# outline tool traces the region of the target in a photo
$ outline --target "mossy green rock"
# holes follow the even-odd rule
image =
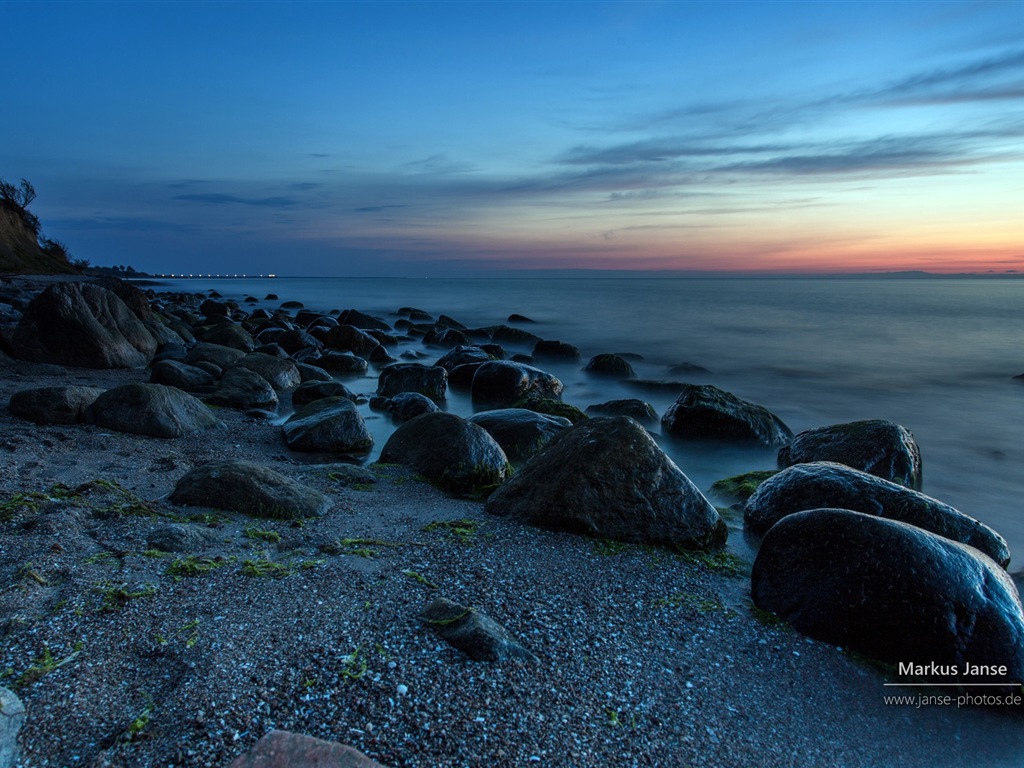
[[[228,460],[201,465],[190,471],[179,480],[169,499],[175,504],[210,507],[241,512],[256,517],[276,519],[295,519],[320,515],[329,508],[330,502],[326,496],[318,491],[295,481],[275,471],[251,462]]]

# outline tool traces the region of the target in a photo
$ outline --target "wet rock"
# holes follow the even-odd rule
[[[646,426],[658,424],[658,416],[652,405],[642,400],[634,398],[611,400],[603,403],[587,406],[586,414],[605,415],[614,415],[627,416]]]
[[[560,360],[567,360],[572,361],[579,360],[581,356],[579,349],[573,345],[568,343],[556,340],[541,340],[536,343],[533,349],[532,356],[537,359]]]
[[[302,383],[321,381],[331,381],[332,377],[330,373],[321,367],[305,362],[296,362],[296,367],[299,372]]]
[[[385,408],[395,419],[405,422],[422,414],[441,410],[433,401],[424,395],[414,392],[402,392],[386,401]]]
[[[353,309],[342,311],[337,319],[340,325],[348,324],[360,329],[365,330],[376,329],[374,330],[392,331],[391,325],[380,319]]]
[[[327,333],[325,340],[328,347],[342,351],[349,351],[361,357],[367,358],[381,345],[376,339],[353,325],[343,324],[333,328]]]
[[[295,519],[320,515],[330,507],[330,501],[323,494],[270,469],[251,462],[230,460],[204,464],[190,471],[179,480],[169,499],[176,504],[209,507],[236,511],[257,517],[277,519]]]
[[[323,354],[315,360],[317,365],[327,371],[340,374],[362,374],[368,370],[368,364],[365,359],[351,354],[326,349]]]
[[[298,329],[295,329],[282,332],[274,341],[290,355],[293,355],[301,349],[310,348],[319,350],[323,348],[324,343],[309,333]]]
[[[179,437],[183,435],[223,426],[208,407],[194,397],[176,388],[157,384],[136,384],[125,385],[108,390],[99,396],[86,410],[85,418],[90,423],[121,432],[167,438]]]
[[[822,427],[801,432],[795,436],[790,444],[780,449],[778,456],[779,467],[787,467],[795,464],[824,461],[840,463],[902,485],[920,490],[922,483],[922,468],[920,451],[911,432],[901,425],[885,420],[868,420]]]
[[[536,453],[542,448],[559,432],[571,426],[572,422],[567,419],[520,408],[508,408],[477,413],[470,417],[469,421],[482,427],[490,434],[501,447],[510,461],[517,462],[523,461]]]
[[[583,370],[590,373],[610,377],[627,379],[635,377],[635,373],[631,365],[619,355],[608,353],[593,356]]]
[[[677,364],[673,365],[668,368],[668,373],[675,375],[708,374],[712,371],[703,366],[689,362],[682,362]]]
[[[329,397],[343,397],[355,402],[357,398],[343,383],[332,380],[326,381],[311,381],[301,384],[292,394],[292,404],[297,408],[317,400]]]
[[[453,414],[436,412],[421,415],[399,426],[385,444],[380,457],[381,463],[395,463],[410,467],[444,490],[461,496],[476,496],[484,494],[506,479],[509,467],[507,458],[500,447],[484,429]]]
[[[208,362],[224,369],[236,363],[246,355],[243,351],[217,344],[199,343],[189,351],[184,362],[194,366],[201,362]]]
[[[285,441],[290,449],[305,452],[365,452],[373,447],[373,439],[354,403],[346,397],[329,397],[316,400],[299,408],[282,426]]]
[[[272,386],[258,373],[242,367],[233,367],[225,371],[217,387],[206,399],[208,404],[238,409],[263,408],[277,408],[278,397]]]
[[[744,503],[755,493],[757,489],[764,481],[777,474],[778,470],[757,470],[721,479],[713,483],[709,489],[709,494],[716,498],[731,504]]]
[[[60,386],[20,390],[12,394],[9,404],[9,410],[15,416],[40,424],[75,424],[84,421],[87,408],[104,392],[104,389],[80,386]]]
[[[710,385],[686,385],[686,387],[662,418],[662,427],[666,434],[680,438],[729,441],[761,444],[770,447],[778,446],[789,442],[793,434],[779,418],[763,407],[743,400],[730,393]]]
[[[175,360],[164,359],[153,364],[150,375],[149,383],[172,386],[187,391],[197,390],[212,386],[215,380],[209,372],[200,368]]]
[[[136,314],[114,293],[98,285],[78,282],[66,282],[52,284],[30,302],[11,337],[10,352],[16,357],[27,361],[93,368],[121,368],[142,367],[149,363],[157,350],[157,341]]]
[[[230,763],[226,768],[382,768],[384,767],[352,747],[315,738],[310,736],[278,730],[272,730],[261,738],[253,747]]]
[[[541,340],[539,336],[521,329],[505,325],[493,326],[482,329],[489,335],[491,340],[498,343],[532,345]]]
[[[233,324],[221,324],[203,333],[202,338],[204,342],[216,344],[245,352],[251,352],[256,345],[252,337],[245,329]]]
[[[628,417],[600,417],[578,424],[555,435],[547,445],[492,494],[486,504],[485,511],[542,527],[629,542],[704,549],[721,545],[726,539],[726,529],[712,505],[658,446],[644,428]]]
[[[458,329],[448,328],[433,329],[425,335],[422,342],[427,345],[434,346],[452,348],[469,345],[470,341],[466,334]]]
[[[219,537],[211,529],[192,524],[168,524],[157,528],[150,532],[147,538],[147,547],[164,552],[178,552],[189,553],[201,551],[217,541]]]
[[[532,366],[510,361],[490,361],[479,366],[474,373],[471,386],[472,402],[500,407],[508,407],[530,394],[557,399],[563,391],[563,385],[556,377]]]
[[[805,510],[826,507],[841,508],[902,522],[977,548],[1003,566],[1009,562],[1010,555],[1005,540],[988,526],[937,500],[918,492],[844,465],[828,462],[816,462],[789,467],[761,483],[745,505],[744,518],[746,528],[761,535],[786,516]]]
[[[522,408],[543,414],[564,418],[575,424],[585,421],[589,418],[584,412],[572,405],[556,399],[530,394],[514,403],[512,407]]]
[[[511,658],[537,662],[537,657],[520,643],[500,624],[474,608],[463,606],[444,598],[438,598],[425,607],[421,615],[422,620],[441,638],[476,661],[502,662]]]
[[[385,397],[392,397],[403,392],[417,392],[436,401],[443,401],[446,395],[448,375],[446,370],[439,366],[429,366],[418,363],[399,363],[385,368],[379,373],[377,393]]]
[[[763,540],[752,570],[752,598],[759,608],[778,614],[803,634],[892,663],[954,665],[963,673],[966,664],[1007,666],[1008,675],[983,678],[986,683],[1024,680],[1024,617],[1017,591],[1009,577],[990,559],[974,549],[904,523],[842,509],[816,509],[787,516],[770,529]],[[978,680],[977,675],[949,674],[943,679]]]
[[[288,359],[283,359],[258,352],[251,352],[235,364],[234,368],[244,368],[258,374],[276,390],[288,389],[298,386],[301,382],[301,376],[294,362]]]

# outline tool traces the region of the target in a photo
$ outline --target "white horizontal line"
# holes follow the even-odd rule
[[[990,683],[958,683],[954,681],[939,683],[884,683],[883,686],[888,686],[909,687],[913,686],[920,687],[939,687],[946,686],[969,687],[1001,687],[1022,685],[1016,682]]]

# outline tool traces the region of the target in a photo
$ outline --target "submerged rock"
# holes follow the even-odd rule
[[[1010,554],[1005,540],[991,528],[944,503],[919,492],[837,463],[817,462],[790,467],[764,481],[747,501],[743,512],[746,528],[761,535],[786,516],[805,510],[826,507],[847,509],[884,518],[897,520],[979,549],[1005,568],[1009,561]]]
[[[666,412],[662,419],[662,426],[667,435],[682,438],[731,441],[761,444],[772,448],[787,443],[792,437],[792,431],[776,416],[763,407],[741,399],[732,394],[711,385],[687,385],[676,401]]]
[[[444,598],[438,598],[425,607],[421,615],[424,622],[441,638],[476,661],[500,662],[509,659],[537,661],[537,657],[520,643],[501,625],[486,615],[473,608],[460,605]]]
[[[990,559],[971,548],[907,524],[847,510],[819,509],[797,513],[780,520],[765,536],[753,566],[751,594],[756,605],[787,620],[799,632],[822,641],[847,647],[886,662],[954,666],[961,672],[941,675],[948,681],[979,680],[977,675],[963,674],[966,664],[1007,667],[1007,675],[981,678],[989,683],[1024,681],[1024,615],[1016,589],[1007,575]]]
[[[179,437],[183,435],[223,426],[206,405],[192,396],[176,388],[157,384],[136,384],[125,385],[108,390],[99,396],[86,410],[86,420],[99,426],[121,432],[167,438]]]
[[[485,511],[542,527],[631,542],[701,549],[722,545],[728,533],[716,510],[662,450],[642,426],[627,417],[602,417],[591,419],[560,432],[488,499]]]
[[[922,485],[922,467],[920,451],[911,432],[901,425],[885,420],[866,420],[817,428],[798,433],[789,445],[781,448],[778,454],[779,467],[786,467],[801,463],[825,461],[840,463],[902,485],[919,490]]]
[[[442,412],[435,412],[421,415],[399,426],[391,436],[383,448],[380,457],[381,463],[396,463],[410,467],[444,490],[463,496],[477,496],[485,494],[507,478],[509,467],[507,458],[497,442],[481,427],[453,414]]]
[[[257,517],[277,519],[294,519],[320,515],[330,507],[329,499],[318,491],[295,481],[275,471],[251,462],[235,460],[228,460],[201,465],[187,473],[178,482],[169,499],[175,504],[210,507],[236,511]]]

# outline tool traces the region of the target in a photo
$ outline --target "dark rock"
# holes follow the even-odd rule
[[[398,359],[392,356],[383,345],[378,345],[369,355],[369,361],[379,367],[387,366],[398,362]]]
[[[754,533],[762,534],[784,517],[804,510],[827,507],[847,509],[884,518],[897,520],[974,547],[1004,566],[1009,562],[1010,555],[1006,543],[1000,535],[984,524],[937,500],[913,490],[837,463],[817,462],[790,467],[767,479],[747,501],[744,512],[745,526]]]
[[[355,402],[357,398],[343,383],[332,380],[325,381],[311,381],[302,383],[292,394],[292,404],[297,408],[317,400],[329,397],[343,397]]]
[[[293,300],[289,300],[282,303],[280,306],[281,309],[289,310],[294,309],[301,309],[305,306],[302,302]]]
[[[755,493],[757,489],[764,481],[777,474],[778,470],[758,470],[724,478],[713,483],[709,489],[709,495],[731,504],[744,503]]]
[[[501,447],[508,459],[514,462],[520,462],[535,454],[542,448],[559,432],[571,426],[572,422],[567,419],[520,408],[508,408],[477,413],[470,417],[469,421],[482,427],[490,434]]]
[[[184,345],[180,343],[172,344],[161,344],[157,352],[152,361],[154,364],[162,360],[173,360],[183,362],[187,355],[188,351]]]
[[[354,326],[359,329],[367,330],[372,329],[387,331],[393,330],[385,321],[361,312],[357,310],[352,309],[341,312],[337,319],[339,324],[346,324]]]
[[[666,411],[661,423],[666,434],[676,437],[683,438],[756,443],[771,447],[787,443],[792,437],[792,432],[779,418],[761,406],[750,403],[712,385],[687,385],[674,404]]]
[[[185,359],[186,363],[193,366],[201,362],[207,362],[212,363],[222,369],[229,367],[242,359],[246,355],[243,351],[222,345],[206,343],[199,343],[189,352]]]
[[[149,382],[156,384],[163,384],[176,387],[186,391],[201,389],[213,385],[214,377],[207,371],[179,361],[166,359],[156,362],[152,367]]]
[[[770,529],[762,543],[752,570],[752,598],[756,605],[785,619],[800,633],[892,663],[954,665],[963,673],[966,664],[1007,666],[1007,676],[983,678],[988,683],[1024,680],[1024,617],[1017,591],[1009,577],[993,561],[969,547],[903,523],[843,509],[815,509],[787,516]],[[946,681],[978,679],[976,675],[941,675]]]
[[[93,368],[119,368],[142,367],[149,363],[157,350],[157,341],[136,314],[114,293],[98,285],[76,282],[65,282],[52,284],[30,302],[12,335],[10,348],[13,356],[30,361]]]
[[[473,608],[460,605],[444,598],[439,598],[428,604],[421,615],[422,620],[441,638],[476,661],[502,662],[508,659],[520,659],[537,662],[537,657],[516,640],[505,628],[489,617]]]
[[[513,313],[507,318],[507,322],[515,322],[529,324],[533,324],[537,322],[529,318],[520,314]]]
[[[257,352],[251,352],[235,364],[232,368],[243,368],[258,374],[276,390],[288,389],[298,386],[301,382],[301,377],[295,363],[288,359],[283,359]]]
[[[279,346],[291,355],[304,348],[311,347],[319,350],[323,348],[324,343],[306,331],[296,329],[284,331],[274,340]]]
[[[202,340],[208,343],[216,344],[245,352],[251,352],[256,345],[252,337],[244,328],[234,325],[220,325],[202,334]]]
[[[481,365],[474,374],[471,386],[472,402],[507,408],[531,393],[544,397],[557,398],[561,395],[563,388],[562,383],[554,376],[534,367],[510,361],[491,361]]]
[[[657,424],[658,416],[652,405],[640,399],[630,398],[609,401],[589,406],[585,409],[587,414],[627,416],[646,426]]]
[[[285,442],[291,450],[306,452],[346,452],[362,453],[370,450],[373,445],[373,439],[354,403],[346,397],[329,397],[316,400],[299,408],[282,426]]]
[[[417,392],[402,392],[387,401],[386,409],[391,413],[394,418],[400,421],[407,421],[424,413],[429,413],[441,410],[431,399]]]
[[[436,322],[437,327],[442,327],[455,329],[463,331],[467,331],[468,330],[466,326],[448,315],[441,314]]]
[[[389,398],[403,392],[417,392],[437,401],[443,401],[446,395],[448,375],[446,370],[439,366],[429,366],[417,363],[399,363],[385,368],[379,373],[377,393]]]
[[[264,298],[265,301],[275,301],[279,300],[277,294],[273,293],[268,293]]]
[[[540,359],[567,360],[579,360],[581,356],[578,348],[565,342],[554,340],[541,340],[536,343],[532,353],[533,357]]]
[[[201,551],[217,541],[218,537],[214,532],[207,528],[192,524],[168,524],[154,529],[147,538],[147,547],[165,552],[183,552],[188,553]]]
[[[226,768],[382,768],[384,767],[352,747],[319,739],[306,735],[277,730],[272,730],[257,741],[254,746],[231,762]]]
[[[631,365],[624,359],[618,355],[607,353],[593,356],[584,368],[587,372],[608,377],[628,379],[634,377],[635,373]]]
[[[397,337],[390,333],[379,329],[367,329],[365,332],[383,346],[394,347],[398,345],[399,341]]]
[[[721,545],[728,534],[714,507],[664,453],[644,428],[628,417],[601,417],[578,424],[555,435],[550,442],[489,497],[485,509],[492,514],[509,517],[537,526],[630,542],[703,549]]]
[[[105,428],[127,433],[170,438],[224,426],[205,405],[194,397],[176,388],[157,384],[134,384],[125,385],[108,390],[102,394],[87,408],[85,418],[89,422]]]
[[[801,463],[824,461],[840,463],[902,485],[920,490],[922,483],[922,468],[920,451],[911,432],[901,425],[885,420],[867,420],[812,429],[798,433],[789,445],[781,448],[778,454],[779,467],[785,467]]]
[[[233,367],[225,371],[216,389],[205,398],[208,404],[238,409],[263,408],[277,408],[278,397],[272,386],[259,374],[242,367]]]
[[[380,346],[379,342],[373,337],[353,325],[343,324],[331,329],[326,335],[325,342],[328,347],[342,351],[348,351],[365,358]]]
[[[501,345],[494,343],[484,343],[479,345],[479,348],[496,360],[502,360],[506,358],[506,353]]]
[[[321,493],[268,468],[247,461],[229,460],[204,464],[190,471],[180,479],[169,498],[174,504],[210,507],[241,512],[256,517],[279,519],[295,519],[320,515],[330,507],[330,501]]]
[[[227,302],[217,301],[213,298],[209,298],[200,303],[199,310],[206,318],[227,317],[230,315],[231,309]]]
[[[456,329],[448,328],[434,329],[426,334],[423,339],[423,343],[427,345],[452,348],[469,345],[470,341],[464,332]]]
[[[681,362],[668,368],[668,373],[675,375],[700,374],[708,374],[712,371],[702,366],[688,362]]]
[[[368,364],[365,359],[348,353],[326,350],[316,361],[318,366],[332,373],[345,374],[362,374],[368,370]]]
[[[541,340],[539,336],[520,329],[505,325],[493,326],[483,329],[487,333],[493,341],[500,343],[521,344],[527,344],[532,345]]]
[[[8,409],[15,416],[40,424],[75,424],[84,421],[87,409],[104,391],[104,389],[80,386],[59,386],[20,390],[11,395]]]
[[[399,426],[384,445],[380,458],[381,463],[396,463],[410,467],[444,490],[461,496],[476,496],[484,494],[506,479],[509,468],[507,459],[500,447],[484,429],[453,414],[442,412],[435,412],[421,415]]]
[[[439,359],[435,364],[446,369],[449,373],[455,368],[464,364],[489,362],[495,358],[478,346],[460,346],[452,349]]]
[[[206,361],[198,361],[193,366],[208,373],[215,380],[219,380],[223,374],[223,370],[214,363]]]
[[[299,372],[302,383],[333,380],[331,374],[323,368],[312,364],[301,362],[296,362],[296,367]]]
[[[469,363],[457,366],[449,372],[448,383],[451,388],[456,391],[467,392],[471,390],[473,378],[478,368],[485,363],[480,362],[476,363]]]
[[[256,347],[252,352],[266,355],[278,359],[289,359],[289,355],[278,343],[266,343]]]
[[[623,382],[631,388],[652,392],[659,392],[678,393],[687,389],[692,384],[676,381],[649,379],[628,379]]]
[[[543,414],[565,418],[575,425],[587,420],[588,416],[578,408],[570,404],[554,399],[531,394],[515,402],[512,407],[522,408]]]

